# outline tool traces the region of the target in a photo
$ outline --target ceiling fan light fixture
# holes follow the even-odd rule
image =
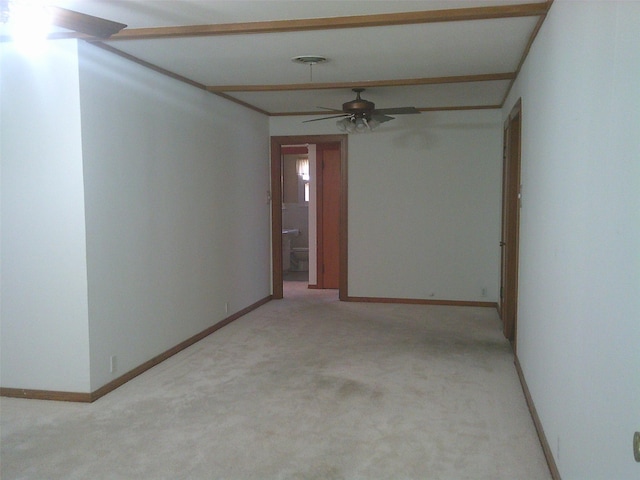
[[[336,125],[340,131],[349,133],[353,133],[355,129],[355,125],[352,122],[350,118],[341,118],[343,119],[336,121]]]
[[[10,16],[10,9],[9,0],[0,0],[0,23],[4,24],[8,23]]]
[[[128,25],[121,23],[47,4],[41,0],[0,0],[0,23],[10,25],[11,30],[19,32],[11,35],[13,37],[22,35],[35,36],[47,36],[53,26],[103,39],[107,39]]]
[[[5,0],[0,0],[0,19],[2,23],[2,34],[6,32],[11,40],[23,54],[30,55],[36,55],[45,51],[47,43],[46,41],[52,25],[52,17],[48,9],[43,5],[32,2],[21,2]]]
[[[358,117],[355,121],[355,131],[358,133],[362,133],[370,129],[369,128],[366,118],[362,117]]]
[[[381,123],[373,119],[368,119],[364,116],[350,116],[337,121],[336,125],[340,131],[348,133],[364,133],[370,131],[372,131]]]

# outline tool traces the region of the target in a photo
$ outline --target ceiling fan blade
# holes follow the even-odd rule
[[[376,109],[372,114],[381,114],[383,115],[388,114],[392,115],[407,114],[420,114],[420,111],[413,107],[395,107],[397,108]]]
[[[351,115],[345,114],[341,114],[343,115],[339,115],[327,117],[318,118],[304,121],[302,123],[314,122],[317,121],[330,119],[347,117]]]
[[[125,28],[127,25],[82,13],[58,7],[51,6],[49,9],[52,16],[52,23],[57,26],[78,32],[105,39]]]
[[[343,110],[340,110],[332,108],[325,107],[319,106],[315,107],[317,108],[334,112],[339,113],[344,113]]]
[[[372,119],[380,123],[383,123],[394,119],[395,118],[390,116],[379,114],[377,111],[372,114]]]

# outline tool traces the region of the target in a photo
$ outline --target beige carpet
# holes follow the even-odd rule
[[[550,479],[548,471],[515,371],[510,346],[502,336],[496,311],[485,308],[339,303],[335,291],[307,290],[302,283],[287,285],[285,300],[272,301],[90,405],[1,398],[1,479],[492,479]]]

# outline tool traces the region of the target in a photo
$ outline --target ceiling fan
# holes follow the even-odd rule
[[[342,110],[333,109],[324,107],[317,107],[336,112],[341,112],[337,115],[304,121],[305,123],[336,118],[342,118],[335,123],[341,131],[345,131],[349,133],[363,132],[368,130],[372,130],[380,124],[395,119],[390,115],[417,114],[421,112],[414,107],[400,107],[380,109],[376,109],[374,103],[361,98],[361,93],[366,90],[363,88],[353,88],[352,91],[356,93],[356,99],[342,104]]]
[[[51,18],[51,24],[65,29],[103,39],[105,39],[125,28],[128,25],[98,17],[59,7],[53,6],[42,6]],[[15,0],[0,0],[0,21],[3,23],[8,23],[12,15],[12,11],[19,6],[20,2]]]

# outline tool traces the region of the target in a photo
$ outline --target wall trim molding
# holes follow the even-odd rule
[[[0,396],[5,397],[19,398],[39,400],[63,401],[89,403],[91,402],[91,393],[57,391],[41,390],[30,389],[10,388],[2,387],[0,390]]]
[[[31,399],[76,402],[91,403],[121,386],[139,375],[206,337],[271,300],[273,296],[269,295],[213,325],[149,360],[96,390],[90,393],[57,391],[13,388],[0,387],[0,396],[7,397]]]
[[[349,296],[344,300],[353,302],[376,303],[416,304],[425,305],[465,306],[476,307],[498,308],[497,302],[470,301],[448,300],[412,299],[414,298],[397,298],[375,297],[363,297]]]
[[[535,426],[542,449],[553,480],[561,480],[561,477],[543,428],[530,392],[520,363],[517,355],[514,355],[514,360],[515,366],[524,394],[529,411]]]

